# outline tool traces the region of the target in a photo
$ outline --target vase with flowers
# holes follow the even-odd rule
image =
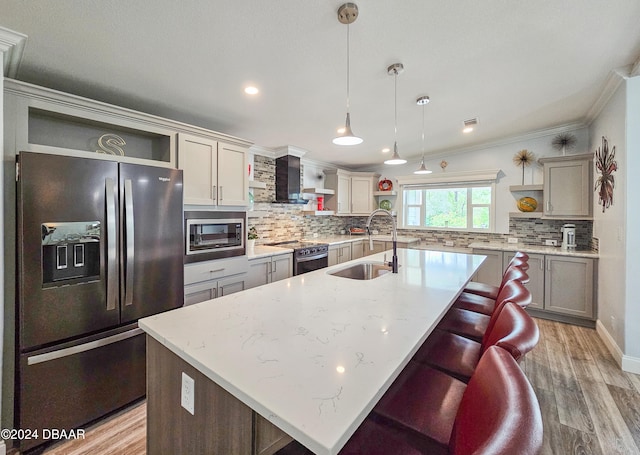
[[[256,239],[260,238],[259,237],[256,229],[255,226],[253,226],[249,228],[247,236],[247,248],[252,251],[255,246]]]

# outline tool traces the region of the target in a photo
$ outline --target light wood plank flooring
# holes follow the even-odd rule
[[[537,319],[541,334],[540,344],[524,358],[522,366],[537,394],[542,411],[544,426],[544,441],[543,454],[640,454],[640,376],[622,372],[594,330],[586,328]],[[142,403],[89,429],[84,441],[72,441],[49,448],[44,453],[48,455],[144,455],[146,450],[146,433],[145,426],[146,406]]]

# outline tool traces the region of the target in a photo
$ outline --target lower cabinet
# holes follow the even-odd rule
[[[597,259],[571,256],[529,253],[529,268],[527,272],[530,281],[525,285],[532,294],[532,302],[528,309],[535,316],[588,326],[593,326],[597,315],[596,308]],[[515,253],[490,250],[473,249],[473,254],[485,254],[488,256],[473,280],[499,285],[504,270]],[[496,266],[499,255],[501,259],[500,266]]]
[[[246,281],[247,277],[247,258],[241,257],[199,262],[185,265],[184,271],[185,275],[184,281],[185,285],[185,306],[227,295],[247,289]]]
[[[255,287],[273,282],[291,277],[293,272],[293,264],[292,253],[286,253],[277,255],[252,259],[248,261],[249,263],[246,281],[247,289]]]
[[[487,257],[478,269],[472,279],[474,281],[488,284],[496,286],[500,285],[504,268],[503,265],[503,251],[474,249],[472,253],[477,254],[486,255]]]
[[[351,242],[351,259],[358,259],[366,255],[369,254],[365,252],[365,248],[369,249],[368,248],[368,243],[363,240],[359,240]]]
[[[331,266],[346,262],[352,259],[352,247],[351,242],[346,242],[338,244],[329,246],[328,255],[328,266]]]

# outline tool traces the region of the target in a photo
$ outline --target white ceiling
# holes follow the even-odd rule
[[[385,68],[401,61],[406,69],[397,79],[398,105],[398,145],[401,156],[418,162],[421,154],[422,110],[414,101],[423,94],[432,97],[426,108],[426,154],[433,156],[509,137],[565,125],[586,123],[613,70],[637,67],[640,54],[640,0],[453,0],[368,0],[358,3],[360,17],[350,26],[351,52],[351,121],[354,132],[365,139],[360,146],[340,147],[330,143],[338,127],[344,123],[346,108],[346,26],[337,21],[337,9],[344,1],[240,0],[86,0],[27,1],[1,0],[0,26],[28,35],[17,79],[206,127],[253,141],[267,149],[290,145],[309,151],[304,157],[354,168],[381,163],[387,155],[380,149],[394,145],[394,79]],[[461,134],[462,121],[477,116],[480,124],[472,135]],[[243,94],[243,86],[252,82],[262,90],[255,98]]]

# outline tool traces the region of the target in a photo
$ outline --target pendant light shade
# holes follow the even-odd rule
[[[352,3],[344,3],[338,10],[338,18],[339,22],[347,25],[347,92],[347,109],[345,125],[344,129],[338,136],[334,138],[332,142],[337,145],[357,145],[363,142],[363,139],[355,135],[351,129],[349,107],[350,109],[349,97],[350,93],[349,88],[349,68],[350,64],[349,45],[349,25],[357,20],[358,14],[358,9],[356,4]]]
[[[433,172],[425,167],[424,163],[425,145],[425,112],[424,107],[429,103],[430,99],[428,96],[422,96],[417,99],[416,104],[422,106],[422,156],[420,168],[413,172],[416,174],[429,174]]]
[[[396,165],[405,164],[407,161],[401,158],[398,152],[397,141],[397,77],[404,69],[402,63],[397,63],[388,67],[387,70],[388,74],[394,76],[394,149],[392,157],[389,159],[384,161],[384,164],[391,165]]]

